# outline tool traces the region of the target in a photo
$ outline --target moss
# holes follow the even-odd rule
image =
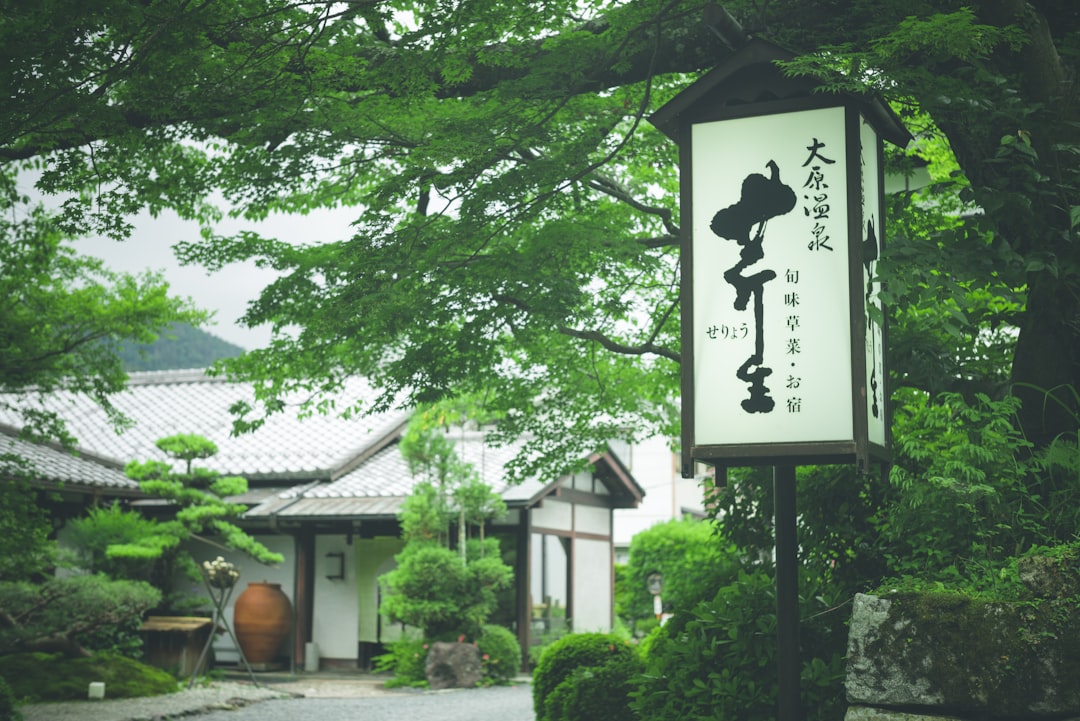
[[[101,654],[84,658],[68,658],[58,654],[28,653],[0,657],[0,675],[7,680],[16,698],[29,702],[80,700],[86,699],[90,682],[105,682],[107,698],[129,698],[159,695],[178,691],[177,680],[167,672],[115,654]]]
[[[1016,559],[1009,569],[1026,588],[1028,597],[1039,599],[1076,599],[1080,594],[1080,541],[1049,548],[1040,548]]]
[[[897,593],[886,596],[891,603],[887,620],[878,627],[878,637],[866,645],[865,656],[877,659],[880,665],[897,666],[905,678],[918,679],[927,703],[959,711],[989,712],[994,716],[1023,716],[1039,710],[1080,707],[1080,693],[1074,687],[1076,678],[1080,678],[1080,650],[1073,639],[1080,637],[1080,613],[1074,604],[1054,599],[1023,603],[994,602],[967,597],[958,593]]]

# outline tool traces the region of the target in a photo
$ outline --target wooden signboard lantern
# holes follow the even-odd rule
[[[679,145],[681,173],[682,447],[682,476],[693,477],[695,461],[724,466],[854,462],[864,471],[872,459],[887,460],[889,444],[885,357],[886,332],[873,267],[884,245],[882,139],[905,146],[910,137],[896,116],[879,99],[817,91],[813,80],[786,77],[774,62],[795,56],[768,42],[754,38],[730,58],[687,88],[651,116],[650,121]]]
[[[798,553],[795,466],[799,463],[854,463],[864,472],[872,460],[888,460],[890,439],[885,349],[887,332],[874,268],[884,246],[883,139],[904,146],[911,138],[888,106],[875,98],[820,92],[812,80],[786,77],[775,63],[795,57],[772,43],[750,38],[735,54],[684,90],[650,117],[650,121],[679,145],[681,174],[682,476],[693,477],[697,461],[717,465],[718,477],[727,466],[774,465],[774,510],[777,617],[778,720],[795,721],[802,717],[799,699]]]

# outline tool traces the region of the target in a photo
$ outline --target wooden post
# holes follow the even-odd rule
[[[777,716],[779,721],[797,721],[801,718],[800,695],[799,613],[798,598],[798,556],[796,498],[796,470],[794,465],[779,465],[774,467],[775,567],[777,625],[777,664],[779,687]]]

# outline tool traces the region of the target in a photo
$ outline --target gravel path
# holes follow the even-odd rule
[[[442,721],[474,721],[480,719],[497,719],[501,721],[533,721],[531,688],[526,682],[513,686],[440,691],[386,690],[377,682],[302,680],[256,687],[248,683],[219,682],[170,695],[147,698],[34,704],[20,707],[25,721],[165,721],[170,719],[191,718],[200,721],[346,721],[408,721],[421,718],[436,718]]]
[[[208,708],[230,708],[249,703],[264,703],[271,699],[291,698],[291,694],[277,689],[230,682],[219,682],[162,696],[128,699],[109,699],[97,701],[73,701],[25,705],[18,708],[26,721],[149,721],[192,714]]]
[[[491,719],[502,721],[534,721],[531,692],[528,686],[523,686],[465,689],[431,692],[412,692],[399,695],[381,695],[362,698],[295,698],[265,701],[233,711],[214,711],[197,717],[198,721],[331,721],[410,721],[418,719],[437,719],[441,721],[481,721]]]

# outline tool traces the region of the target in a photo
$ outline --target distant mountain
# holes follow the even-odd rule
[[[176,324],[160,334],[158,340],[150,345],[122,348],[119,353],[127,371],[174,370],[207,367],[218,359],[239,356],[245,349],[187,324]]]

